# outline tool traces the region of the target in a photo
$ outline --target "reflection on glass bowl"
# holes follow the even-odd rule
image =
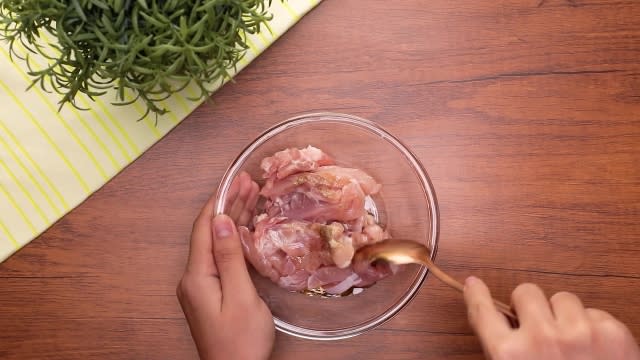
[[[301,148],[311,145],[321,149],[330,155],[341,165],[362,169],[382,184],[382,191],[373,197],[369,207],[375,211],[377,219],[396,238],[411,239],[427,245],[431,250],[431,258],[435,257],[438,238],[438,209],[434,191],[426,172],[415,156],[397,139],[375,123],[350,115],[330,113],[319,113],[299,116],[285,121],[270,128],[248,145],[235,160],[224,175],[217,194],[216,213],[225,213],[225,197],[232,181],[239,172],[246,171],[256,180],[261,178],[260,162],[263,158],[283,149],[293,147]],[[298,337],[319,340],[331,340],[347,338],[361,334],[378,326],[396,315],[416,294],[427,274],[427,269],[414,265],[406,265],[396,274],[350,296],[326,298],[287,291],[251,270],[251,276],[259,293],[272,311],[277,330]]]

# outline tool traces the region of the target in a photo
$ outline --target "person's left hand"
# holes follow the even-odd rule
[[[250,220],[258,198],[258,185],[245,173],[241,173],[234,181],[229,192],[227,204],[227,215],[219,215],[213,218],[215,198],[210,198],[195,221],[192,232],[189,259],[187,268],[177,288],[177,295],[187,320],[201,359],[212,360],[236,359],[241,360],[257,360],[268,359],[272,350],[275,334],[274,324],[269,309],[258,295],[247,270],[236,225],[247,225]]]

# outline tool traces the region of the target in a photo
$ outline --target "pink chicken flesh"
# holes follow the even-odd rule
[[[357,248],[389,238],[388,234],[365,209],[365,200],[367,196],[379,193],[381,186],[373,178],[361,170],[336,166],[334,160],[319,149],[309,146],[303,149],[289,148],[262,160],[263,179],[267,180],[259,193],[266,199],[263,212],[254,218],[252,229],[241,227],[240,232],[246,257],[259,273],[286,289],[294,291],[321,289],[330,294],[341,294],[353,287],[366,287],[395,272],[396,268],[385,263],[354,266],[352,258]]]

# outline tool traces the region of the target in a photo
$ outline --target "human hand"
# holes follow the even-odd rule
[[[258,295],[249,275],[244,258],[238,232],[234,221],[241,225],[245,225],[250,221],[258,196],[258,187],[246,173],[241,173],[234,181],[229,191],[227,206],[229,216],[219,215],[213,218],[215,197],[210,198],[195,221],[192,232],[189,258],[187,268],[177,287],[177,295],[188,323],[201,359],[212,360],[236,359],[241,360],[260,360],[269,358],[274,342],[275,330],[271,314],[267,306]]]
[[[592,360],[611,359],[640,360],[640,352],[638,345],[627,327],[608,313],[601,310],[585,308],[577,296],[566,292],[557,293],[548,300],[540,288],[532,284],[523,284],[517,287],[512,294],[512,302],[519,319],[520,325],[519,329],[512,329],[504,316],[495,309],[489,290],[482,281],[474,277],[470,277],[465,281],[464,296],[467,306],[470,324],[479,337],[488,358],[494,360],[540,360]]]

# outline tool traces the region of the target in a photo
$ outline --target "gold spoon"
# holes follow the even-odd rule
[[[462,284],[444,272],[431,261],[429,249],[425,246],[414,241],[406,240],[387,239],[374,244],[367,245],[357,250],[353,258],[353,262],[356,263],[363,261],[370,263],[377,260],[382,260],[399,265],[415,263],[425,266],[439,279],[446,284],[462,292],[464,288]],[[513,325],[517,325],[517,317],[509,306],[497,300],[493,299],[495,305],[498,310],[509,318]]]

